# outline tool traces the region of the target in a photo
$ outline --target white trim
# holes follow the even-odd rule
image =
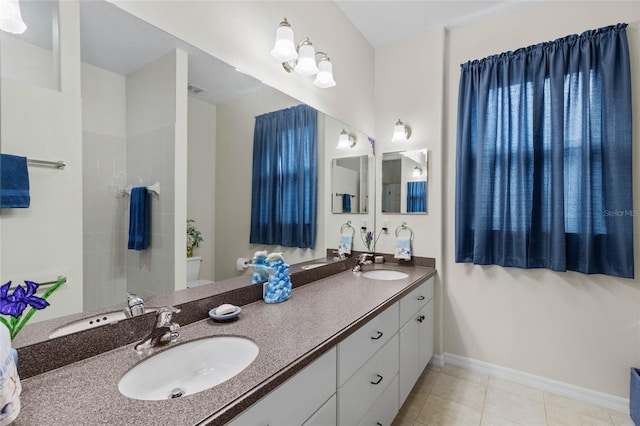
[[[440,355],[434,355],[429,364],[436,366],[443,366],[446,364],[457,366],[475,372],[521,384],[540,390],[557,394],[624,413],[629,413],[629,399],[616,396],[558,381],[497,365],[461,356],[448,353]]]

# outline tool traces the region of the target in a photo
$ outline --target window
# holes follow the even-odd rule
[[[315,244],[316,230],[317,180],[317,111],[305,104],[269,113],[256,117],[253,154],[252,198],[250,243],[259,244],[280,245],[290,247],[313,248]]]
[[[456,200],[456,261],[528,268],[547,268],[558,271],[569,270],[634,278],[631,170],[631,97],[629,59],[625,24],[608,27],[463,64],[461,72],[458,112]]]

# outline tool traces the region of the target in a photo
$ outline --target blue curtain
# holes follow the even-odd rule
[[[290,247],[313,248],[315,244],[317,222],[316,218],[317,196],[317,111],[305,104],[269,113],[256,117],[253,154],[252,195],[250,242],[254,244],[280,245]]]
[[[557,271],[571,270],[589,274],[597,273],[630,278],[634,277],[632,183],[632,123],[629,55],[625,24],[619,24],[462,64],[459,91],[457,139],[455,261],[529,268],[547,268]]]
[[[408,213],[415,212],[426,212],[426,181],[415,181],[411,182],[407,182],[407,206],[406,210]]]

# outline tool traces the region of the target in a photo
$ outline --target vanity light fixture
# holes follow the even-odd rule
[[[349,135],[345,129],[343,129],[339,137],[339,139],[338,144],[336,148],[340,150],[345,150],[351,148],[352,148],[356,145],[357,141],[357,139],[353,136]]]
[[[25,31],[27,27],[21,16],[20,8],[18,0],[0,0],[0,30],[14,34],[21,34]]]
[[[415,166],[413,172],[412,177],[417,178],[417,177],[421,177],[423,172],[421,168],[417,166]]]
[[[393,133],[392,142],[405,142],[410,138],[411,134],[411,128],[403,123],[399,118],[394,127]]]
[[[280,24],[276,32],[276,39],[271,54],[275,59],[282,63],[283,68],[289,73],[295,72],[297,74],[304,76],[316,76],[313,84],[318,87],[323,88],[334,87],[336,83],[333,77],[332,65],[327,54],[323,52],[316,52],[310,40],[307,36],[296,45],[294,42],[293,30],[285,17]],[[320,56],[318,63],[316,63],[316,56]]]

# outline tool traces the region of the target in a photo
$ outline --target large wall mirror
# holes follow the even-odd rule
[[[381,195],[381,213],[427,214],[427,183],[428,149],[384,153],[382,157]]]
[[[369,157],[366,155],[358,156],[338,158],[333,158],[331,165],[331,183],[332,213],[344,213],[365,214],[369,212]]]
[[[251,145],[255,116],[301,103],[107,2],[98,0],[79,2],[79,22],[61,21],[67,25],[76,25],[81,51],[75,78],[76,92],[69,91],[80,110],[52,106],[61,113],[75,114],[64,127],[77,134],[75,143],[67,149],[78,154],[77,159],[60,152],[58,142],[63,136],[51,135],[34,148],[47,151],[48,160],[67,155],[67,167],[64,171],[30,169],[33,201],[31,209],[3,209],[0,216],[2,251],[0,274],[2,282],[53,277],[75,271],[64,267],[71,264],[82,264],[81,272],[50,297],[51,307],[38,313],[30,323],[114,307],[122,308],[129,292],[150,298],[177,290],[176,266],[186,262],[186,250],[178,249],[175,236],[184,234],[187,225],[175,220],[186,211],[203,232],[206,243],[199,248],[205,270],[200,277],[219,281],[242,274],[236,271],[236,258],[250,256],[257,248],[248,243],[251,179]],[[52,119],[32,111],[28,123],[8,106],[27,93],[35,99],[45,98],[53,103],[60,101],[38,82],[17,82],[12,56],[2,55],[2,152],[26,155],[19,144],[8,144],[14,126],[4,126],[9,119],[37,129],[39,122]],[[127,250],[129,198],[123,190],[130,186],[143,186],[160,183],[160,193],[152,196],[152,250],[143,253]],[[40,191],[55,194],[64,189],[78,204],[58,209],[61,217],[73,213],[73,232],[80,242],[76,254],[50,244],[60,257],[43,266],[51,256],[37,247],[59,218],[41,207]],[[47,4],[48,8],[24,7],[22,13],[26,22],[40,22],[55,16],[56,2],[26,2]],[[312,252],[291,251],[289,263],[325,256],[325,238],[318,238],[322,243]],[[33,49],[34,41],[9,35],[0,39],[3,48],[8,38],[14,53]],[[325,125],[347,126],[319,113],[319,145],[324,143]],[[351,207],[368,213],[374,208],[366,203],[372,190],[370,186],[361,192],[362,201]],[[373,186],[370,165],[363,156],[359,176]],[[331,216],[331,205],[326,201],[318,212],[319,222]],[[330,162],[319,148],[318,165],[327,175]],[[213,183],[216,156],[227,167]],[[176,179],[182,169],[188,169],[188,179],[180,185]],[[56,180],[72,175],[76,186],[61,184]],[[321,185],[318,197],[327,200],[328,185]],[[189,145],[189,156],[177,152],[175,147]],[[28,245],[21,242],[25,234],[34,236]],[[66,49],[61,39],[61,51],[71,54],[75,49]],[[337,241],[326,241],[327,246],[337,247]],[[187,193],[187,202],[176,195]],[[188,120],[178,125],[176,119]]]

